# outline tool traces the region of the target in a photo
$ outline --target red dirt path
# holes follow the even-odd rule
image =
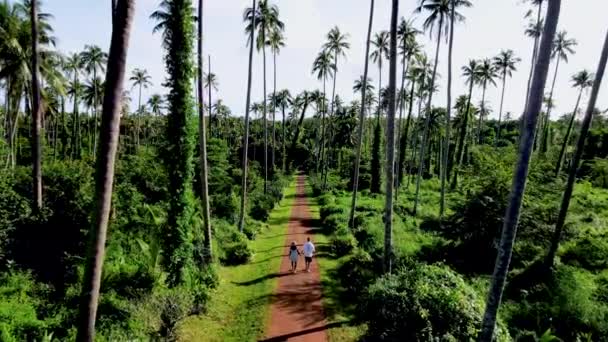
[[[287,256],[289,244],[295,240],[301,250],[303,244],[309,235],[314,244],[314,231],[305,190],[305,176],[298,176],[297,180],[296,197],[291,213],[285,240],[284,253],[280,268],[278,285],[274,292],[271,308],[270,321],[267,326],[265,342],[277,342],[281,341],[298,342],[327,342],[325,314],[322,303],[322,293],[318,263],[314,258],[310,273],[304,272],[305,266],[302,256],[298,263],[298,271],[295,275],[291,273],[291,266]]]

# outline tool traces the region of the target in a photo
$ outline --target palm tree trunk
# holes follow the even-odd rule
[[[547,105],[547,109],[544,120],[543,129],[543,135],[541,139],[541,152],[543,153],[547,152],[548,148],[547,139],[548,141],[549,127],[551,110],[553,106],[552,103],[553,95],[557,77],[560,60],[559,56],[557,56],[556,64],[554,72],[553,80],[552,81],[552,85],[549,96],[549,101]]]
[[[267,98],[266,75],[266,65],[265,32],[266,28],[262,26],[262,40],[264,43],[262,50],[263,52],[263,93],[264,91],[263,100],[263,114],[264,136],[264,190],[264,194],[267,194],[268,188],[268,136],[267,113]]]
[[[559,17],[561,0],[551,0],[548,5],[546,20],[531,88],[529,101],[524,116],[525,125],[521,137],[519,147],[519,158],[514,171],[512,187],[506,212],[492,280],[489,291],[483,320],[478,338],[479,342],[491,342],[493,337],[498,309],[500,304],[512,253],[513,246],[516,236],[518,222],[525,189],[537,120],[542,104],[543,94],[547,77],[553,41]]]
[[[33,105],[32,112],[33,116],[32,121],[32,135],[31,144],[33,164],[33,187],[34,201],[37,211],[41,209],[43,204],[42,193],[42,174],[41,165],[42,161],[41,134],[41,117],[39,80],[38,51],[38,24],[37,5],[36,1],[31,1],[31,16],[32,54],[31,58],[32,68],[32,93]]]
[[[284,174],[286,171],[286,131],[285,110],[285,105],[282,105],[282,170]]]
[[[271,166],[274,171],[275,163],[276,138],[276,94],[276,51],[273,51],[273,96],[272,119],[272,137],[271,160]]]
[[[479,114],[478,124],[477,131],[477,138],[478,142],[477,143],[481,145],[483,140],[482,135],[483,115],[484,117],[485,111],[485,98],[487,86],[487,82],[488,81],[484,80],[482,90],[482,97],[481,106]]]
[[[316,165],[316,172],[319,172],[320,167],[323,165],[323,162],[325,150],[325,135],[326,125],[325,121],[326,107],[325,101],[326,97],[326,76],[323,76],[323,96],[321,100],[321,113],[322,117],[321,120],[320,139],[320,143],[318,155],[318,159]]]
[[[142,84],[140,82],[139,86],[139,90],[138,99],[139,97],[138,104],[138,115],[137,120],[136,137],[135,142],[137,147],[139,147],[140,142],[140,138],[142,127],[142,119],[143,113],[141,105]]]
[[[204,113],[203,88],[203,0],[198,0],[198,16],[199,20],[198,25],[198,48],[197,60],[198,68],[197,91],[200,102],[198,105],[199,125],[198,123],[199,133],[199,153],[201,173],[200,172],[201,184],[203,225],[204,245],[204,260],[207,264],[212,262],[212,253],[210,216],[210,212],[208,186],[208,171],[207,158],[206,135],[206,126]],[[209,102],[209,107],[211,110],[211,102]]]
[[[334,54],[334,66],[335,68],[333,78],[332,95],[330,111],[328,119],[329,119],[329,124],[330,138],[331,136],[331,119],[334,114],[335,98],[336,90],[337,68],[338,55],[336,50]],[[327,184],[327,180],[328,156],[324,156],[323,163],[322,165],[324,178],[323,185],[323,189],[325,189]]]
[[[533,51],[530,70],[529,76],[526,89],[526,94],[525,107],[523,108],[527,108],[532,77],[533,76],[534,68],[536,61],[538,50],[539,37],[537,36],[534,40]],[[536,24],[537,26],[540,24],[541,20],[541,15],[542,3],[541,1],[538,5]],[[523,121],[523,116],[522,118],[522,123]]]
[[[387,147],[386,156],[387,164],[385,169],[386,173],[385,222],[384,247],[384,273],[390,273],[392,264],[392,237],[393,215],[393,201],[394,179],[395,170],[394,166],[395,152],[395,98],[397,66],[397,27],[399,0],[392,0],[392,8],[390,34],[389,82],[388,88],[389,90],[389,100],[387,118]]]
[[[93,127],[93,151],[91,151],[92,156],[96,156],[97,136],[97,129],[98,109],[97,90],[96,73],[96,69],[95,67],[93,71],[94,75],[93,78],[94,84],[93,82],[94,90],[94,102],[93,106],[94,110]]]
[[[564,138],[556,166],[555,172],[555,176],[558,177],[562,168],[563,158],[567,147],[569,143],[570,136],[579,106],[583,90],[581,86],[574,110],[570,119],[566,134]]]
[[[469,87],[469,94],[463,121],[460,133],[458,148],[456,155],[457,166],[454,170],[454,174],[450,188],[453,190],[457,187],[459,169],[462,165],[464,153],[464,149],[466,142],[466,136],[467,138],[469,116],[472,94],[474,83],[475,82],[471,81]]]
[[[209,82],[208,89],[208,99],[209,117],[208,119],[211,130],[213,131],[213,127],[212,122],[213,122],[212,117],[212,97],[211,92],[212,84],[213,83]],[[211,62],[210,55],[208,55],[208,75],[211,75]],[[218,119],[217,116],[217,112],[216,115],[216,130],[217,128],[217,123]],[[200,78],[203,78],[202,71],[200,74]],[[202,97],[202,93],[201,96],[201,102],[203,102]]]
[[[445,199],[446,181],[449,176],[448,172],[449,168],[448,166],[449,156],[450,134],[451,122],[451,107],[452,75],[452,58],[454,34],[455,8],[455,1],[450,1],[451,5],[450,14],[450,28],[448,48],[448,68],[447,91],[447,105],[445,129],[445,136],[443,142],[442,158],[441,176],[440,212],[440,219],[442,219],[445,211]]]
[[[398,161],[399,165],[398,170],[398,180],[397,184],[399,185],[402,183],[404,174],[404,166],[407,149],[407,145],[410,125],[411,125],[411,118],[412,114],[415,85],[416,83],[414,78],[411,81],[410,95],[408,113],[406,121],[405,130],[400,139],[399,157]],[[409,167],[408,170],[409,173]]]
[[[252,74],[253,52],[253,47],[255,43],[254,37],[256,1],[257,0],[252,0],[252,18],[250,38],[250,46],[248,68],[248,77],[245,114],[245,120],[244,127],[245,131],[243,143],[242,170],[241,199],[239,221],[239,231],[243,232],[244,228],[246,211],[247,181],[247,177],[248,161],[247,157],[248,151],[249,129],[249,117],[251,94]]]
[[[499,114],[497,132],[497,136],[495,140],[494,146],[496,149],[498,141],[500,138],[501,128],[501,124],[503,107],[505,90],[506,82],[506,71],[503,71],[502,86],[501,96]]]
[[[80,321],[78,327],[77,341],[93,342],[95,337],[95,323],[103,263],[105,251],[105,243],[111,208],[115,158],[117,149],[120,123],[120,110],[123,82],[126,66],[127,52],[133,15],[135,10],[135,0],[123,0],[118,2],[115,22],[114,22],[108,62],[102,119],[101,142],[97,163],[96,186],[96,195],[97,199],[94,224],[91,234],[91,240],[84,274],[80,310]]]
[[[361,156],[363,141],[363,131],[365,120],[366,98],[367,78],[368,74],[370,42],[373,23],[374,5],[374,0],[370,0],[370,11],[368,28],[366,40],[366,46],[364,67],[363,82],[361,92],[361,106],[357,131],[356,155],[355,160],[353,180],[353,191],[349,219],[349,224],[352,229],[354,229],[354,219],[356,208],[358,186]]]
[[[416,184],[415,201],[414,199],[413,215],[416,215],[419,199],[419,193],[424,167],[425,151],[429,133],[429,127],[431,118],[433,90],[437,71],[438,62],[443,22],[443,17],[441,17],[439,23],[437,37],[437,41],[435,57],[432,76],[429,90],[428,100],[426,108],[427,115],[424,128],[420,149],[420,160]]]
[[[402,139],[402,131],[401,127],[402,123],[403,113],[405,105],[405,99],[403,95],[405,88],[405,80],[409,66],[410,62],[410,57],[407,57],[407,62],[405,58],[402,61],[402,67],[401,84],[398,96],[398,101],[399,115],[397,131],[397,140],[398,144],[396,153],[398,157],[395,163],[396,172],[397,176],[395,178],[395,189],[397,189],[395,194],[395,198],[398,198],[399,191],[398,191],[402,177],[402,160],[404,155],[401,151],[403,144],[401,143]],[[404,52],[406,47],[405,40],[404,38],[403,42],[403,46]]]
[[[597,99],[608,58],[608,34],[607,32],[598,67],[587,107],[578,139],[576,149],[570,167],[566,188],[564,192],[555,230],[553,236],[548,254],[545,261],[546,267],[551,267],[558,249],[562,234],[563,227],[565,222],[578,170],[585,146],[585,142],[591,123]]]

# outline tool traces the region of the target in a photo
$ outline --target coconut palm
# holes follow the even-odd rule
[[[380,98],[380,92],[382,88],[382,67],[384,59],[388,59],[389,51],[389,33],[386,31],[381,31],[383,32],[376,33],[371,43],[374,48],[370,55],[374,63],[377,63],[379,72],[378,94],[378,98]],[[378,123],[380,118],[380,107],[378,107],[377,116]]]
[[[31,42],[32,42],[31,65],[31,71],[32,77],[31,81],[32,101],[32,112],[33,116],[32,125],[32,135],[33,185],[34,202],[37,210],[41,210],[43,205],[42,190],[42,157],[41,134],[41,117],[42,115],[40,107],[41,93],[40,95],[39,72],[38,37],[38,20],[37,9],[38,5],[36,0],[30,2]]]
[[[248,34],[249,54],[248,67],[248,74],[247,93],[246,97],[244,130],[245,132],[243,140],[242,173],[241,196],[239,223],[239,231],[243,232],[244,228],[246,211],[247,183],[248,159],[249,125],[249,116],[251,100],[252,69],[253,59],[253,42],[255,38],[255,30],[252,28],[256,27],[257,16],[255,14],[258,10],[256,6],[256,0],[252,0],[252,7],[246,10],[244,17],[248,22],[246,31]]]
[[[553,78],[549,96],[549,103],[552,103],[554,90],[558,73],[559,65],[562,60],[566,63],[568,63],[569,55],[575,54],[574,47],[578,44],[575,39],[568,38],[566,31],[560,31],[557,35],[553,43],[552,57],[555,61],[555,66]],[[541,142],[541,152],[546,152],[548,148],[547,144],[549,132],[550,116],[552,107],[548,105],[543,123],[543,136]]]
[[[536,19],[530,22],[525,30],[525,34],[529,37],[533,38],[533,45],[531,63],[529,75],[527,83],[526,94],[525,107],[528,101],[531,82],[538,52],[538,46],[543,29],[544,24],[541,15],[543,3],[546,1],[544,0],[526,0],[531,2],[533,6],[536,6]],[[526,14],[526,18],[531,16],[533,12],[532,10]]]
[[[273,89],[272,112],[272,145],[271,164],[274,169],[275,165],[276,134],[276,108],[278,104],[278,99],[276,90],[277,88],[277,56],[279,53],[281,48],[285,46],[285,39],[281,31],[276,29],[271,31],[266,43],[270,48],[273,55]],[[283,152],[283,164],[282,170],[285,171],[285,157]],[[284,106],[283,108],[283,128],[284,126]],[[283,143],[285,142],[283,138]],[[284,134],[284,127],[283,132]]]
[[[73,157],[78,157],[80,152],[79,145],[79,136],[80,130],[78,129],[79,125],[79,116],[78,111],[79,105],[80,88],[79,75],[82,69],[83,65],[81,54],[75,53],[67,57],[65,67],[69,74],[71,74],[72,80],[68,88],[72,90],[67,93],[72,95],[73,111],[73,119],[72,146],[73,150],[72,153]]]
[[[354,219],[356,207],[357,196],[360,166],[361,154],[363,139],[363,130],[365,118],[367,98],[366,97],[368,88],[367,86],[371,36],[373,20],[375,0],[370,0],[370,10],[368,28],[366,39],[366,46],[364,68],[364,72],[360,79],[362,80],[361,87],[361,106],[358,123],[357,134],[356,154],[355,159],[353,182],[353,191],[349,219],[349,224],[352,229],[354,229]]]
[[[132,83],[132,89],[138,86],[138,115],[136,131],[136,145],[139,145],[139,141],[141,125],[141,118],[143,115],[143,109],[141,101],[142,88],[148,89],[147,88],[152,85],[151,78],[146,69],[141,69],[137,68],[132,71],[131,77],[129,79]]]
[[[482,87],[482,98],[480,108],[480,113],[478,121],[477,134],[477,140],[478,144],[481,144],[483,140],[482,133],[483,120],[484,114],[487,114],[485,97],[488,84],[496,86],[496,79],[498,75],[496,67],[492,62],[492,60],[486,58],[481,61],[478,70],[478,80]]]
[[[325,102],[326,94],[326,82],[328,77],[332,77],[336,70],[333,61],[333,57],[330,51],[326,50],[321,50],[313,62],[312,73],[315,74],[318,80],[322,81],[323,87],[322,96],[317,97],[321,100],[319,111],[321,112],[321,129],[319,150],[318,154],[320,157],[317,161],[317,171],[320,165],[320,161],[324,152],[325,142],[325,115],[327,110],[327,106]]]
[[[608,32],[605,39],[597,71],[593,83],[590,97],[582,124],[573,158],[570,167],[568,178],[562,200],[554,233],[551,242],[550,248],[544,264],[548,267],[553,267],[554,260],[562,235],[562,231],[566,220],[570,202],[577,176],[580,163],[585,147],[586,138],[590,128],[598,95],[608,59]]]
[[[106,52],[102,51],[99,46],[91,45],[86,45],[85,49],[82,53],[82,60],[84,69],[95,79],[97,78],[97,72],[104,72],[106,67],[108,55]],[[96,138],[97,126],[98,108],[96,105],[93,109],[94,118],[93,119],[94,133]],[[95,96],[94,103],[98,103],[99,93],[98,95],[99,88],[95,87]],[[97,139],[94,138],[95,142],[95,147]]]
[[[499,114],[498,123],[497,136],[495,140],[495,148],[500,138],[501,128],[501,122],[503,110],[503,106],[506,83],[506,78],[512,76],[512,72],[517,71],[516,64],[522,60],[515,56],[513,50],[503,50],[493,59],[495,68],[502,80],[502,87]]]
[[[248,24],[246,28],[246,32],[253,30],[258,30],[258,37],[255,43],[258,51],[262,50],[263,58],[263,92],[264,96],[263,105],[264,143],[264,193],[267,193],[268,187],[268,138],[267,115],[267,107],[266,67],[266,54],[267,38],[273,30],[284,31],[284,24],[279,18],[279,11],[277,5],[270,5],[267,0],[261,0],[257,9],[249,8],[246,9],[243,17],[246,22],[250,21],[251,17],[255,17],[255,24]],[[253,44],[253,41],[248,42]]]
[[[301,127],[304,120],[305,114],[308,107],[310,103],[314,102],[314,98],[311,92],[304,91],[296,97],[293,102],[293,106],[300,109],[301,113],[298,121],[296,124],[295,130],[290,147],[290,152],[295,151]]]
[[[555,171],[556,177],[558,176],[562,168],[563,158],[566,150],[569,143],[570,136],[579,106],[582,94],[584,90],[592,86],[594,76],[586,70],[583,70],[579,72],[572,76],[571,81],[574,88],[578,88],[579,91],[576,103],[574,109],[570,118],[569,123],[566,134],[564,138],[556,166]]]
[[[288,89],[283,89],[277,93],[274,104],[277,106],[281,107],[282,115],[282,128],[281,126],[282,132],[282,170],[284,174],[286,170],[286,114],[286,110],[293,102],[292,96]]]
[[[210,55],[208,65],[209,70],[207,73],[203,73],[202,76],[204,86],[207,90],[208,94],[208,99],[209,117],[210,123],[213,117],[211,109],[212,99],[211,95],[213,90],[217,91],[218,89],[219,83],[215,74],[211,72],[210,68]],[[212,129],[212,125],[210,124],[210,129]]]
[[[551,46],[556,30],[562,0],[553,0],[548,3],[546,19],[530,91],[529,101],[523,117],[524,123],[519,145],[518,161],[515,167],[511,192],[508,207],[506,211],[495,266],[487,300],[486,307],[480,331],[478,337],[478,341],[489,342],[493,340],[497,314],[499,308],[512,254],[513,246],[515,240],[518,222],[526,184],[536,125],[541,106],[551,55]]]
[[[159,94],[154,94],[148,99],[147,104],[149,106],[150,112],[157,116],[161,116],[162,115],[162,111],[164,108],[164,102],[163,97]]]
[[[423,26],[424,30],[428,31],[432,38],[434,28],[437,27],[436,45],[435,56],[432,75],[428,87],[431,91],[429,94],[426,109],[427,114],[430,113],[436,77],[442,33],[447,33],[450,26],[450,22],[455,21],[464,21],[464,16],[455,10],[463,3],[468,3],[468,1],[450,0],[421,0],[419,5],[416,9],[416,13],[429,12],[425,20]],[[429,131],[429,122],[431,115],[427,115],[427,120],[424,126],[422,143],[420,145],[420,159],[422,162],[425,158],[426,143]],[[417,209],[419,196],[420,184],[424,167],[424,163],[420,162],[419,166],[416,185],[416,191],[413,212],[415,216]],[[454,9],[452,10],[451,1],[458,1],[453,4]]]
[[[91,240],[86,261],[82,287],[77,340],[82,341],[95,341],[95,324],[105,249],[106,236],[110,215],[116,151],[117,151],[120,126],[120,115],[121,97],[126,66],[127,54],[130,35],[135,8],[135,0],[119,0],[116,9],[116,15],[113,26],[108,63],[107,81],[106,85],[102,111],[102,122],[100,138],[100,147],[97,160],[96,187],[96,209],[94,217],[94,224],[90,233]]]

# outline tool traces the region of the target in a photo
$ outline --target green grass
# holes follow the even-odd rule
[[[268,221],[269,228],[250,243],[255,254],[253,260],[245,265],[230,267],[220,266],[218,270],[220,281],[218,288],[212,293],[207,313],[203,315],[190,317],[183,322],[180,328],[180,341],[254,341],[263,335],[268,320],[270,299],[278,280],[274,275],[279,271],[281,256],[285,238],[285,234],[296,192],[295,182],[291,182],[290,186],[286,189],[284,198],[273,210]]]

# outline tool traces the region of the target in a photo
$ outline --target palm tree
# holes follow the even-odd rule
[[[370,52],[371,33],[373,24],[374,6],[374,0],[370,0],[370,10],[368,28],[366,39],[366,46],[364,68],[364,72],[361,78],[361,106],[358,123],[357,134],[356,155],[355,160],[353,182],[353,191],[350,211],[349,220],[349,224],[352,229],[354,229],[354,219],[356,207],[357,196],[360,166],[361,154],[363,138],[363,130],[365,118],[367,97],[366,97],[368,89],[367,85],[368,79],[368,72]]]
[[[529,93],[534,69],[538,52],[538,46],[543,29],[544,24],[541,15],[542,10],[542,6],[545,0],[527,0],[537,7],[537,13],[536,20],[529,23],[529,24],[525,31],[525,34],[533,39],[533,49],[530,70],[526,90],[526,94],[525,107],[527,107],[527,103],[529,98]],[[526,15],[527,18],[533,13],[530,11]]]
[[[482,97],[478,122],[477,132],[477,136],[478,144],[481,144],[483,140],[482,134],[483,118],[487,112],[486,109],[485,96],[488,83],[492,85],[496,86],[497,70],[491,59],[485,59],[481,61],[478,70],[478,76],[479,82],[482,86]]]
[[[570,119],[566,134],[564,138],[556,166],[555,173],[557,178],[562,168],[563,159],[567,146],[569,145],[569,141],[571,132],[578,110],[582,94],[585,89],[592,86],[593,75],[586,70],[583,70],[572,76],[571,82],[573,83],[573,87],[578,88],[579,92],[575,106]]]
[[[113,26],[107,72],[107,80],[104,95],[100,140],[100,147],[97,160],[96,189],[96,208],[93,228],[90,234],[91,238],[88,255],[85,266],[81,296],[77,341],[95,341],[95,324],[105,249],[106,236],[110,215],[116,151],[117,151],[120,125],[120,110],[124,76],[126,67],[127,53],[130,35],[135,8],[135,0],[121,0],[117,2],[116,15]]]
[[[495,148],[500,138],[501,128],[501,122],[503,110],[503,106],[506,83],[506,78],[512,76],[512,72],[517,70],[516,65],[521,59],[515,56],[513,50],[502,50],[498,56],[494,57],[494,64],[495,68],[502,79],[502,87],[500,105],[498,123],[497,136],[495,140]]]
[[[72,132],[73,139],[72,144],[73,152],[72,150],[73,157],[78,157],[80,152],[79,143],[79,128],[78,102],[78,98],[80,94],[80,89],[79,74],[83,66],[81,54],[74,53],[67,58],[65,66],[66,70],[71,74],[73,80],[70,84],[73,106],[73,134]]]
[[[267,0],[260,0],[258,9],[249,8],[245,10],[244,19],[247,23],[251,17],[255,17],[255,25],[247,25],[246,32],[253,30],[258,30],[258,37],[256,43],[257,51],[262,50],[263,56],[263,92],[264,96],[263,105],[264,143],[264,192],[266,195],[268,187],[267,185],[268,179],[268,138],[267,115],[267,107],[266,68],[266,39],[274,29],[284,31],[284,24],[279,18],[279,11],[277,5],[269,5]],[[248,42],[253,44],[253,41]]]
[[[281,31],[276,29],[271,31],[266,43],[271,49],[273,56],[273,78],[272,123],[272,144],[271,165],[274,170],[275,164],[276,134],[276,106],[279,105],[276,89],[277,89],[277,65],[276,60],[281,48],[285,46],[285,40]],[[283,150],[283,158],[282,171],[285,172],[285,163],[284,148]],[[283,107],[283,134],[284,132],[284,111],[285,107]],[[283,144],[285,141],[283,138]]]
[[[288,89],[284,89],[277,93],[276,97],[276,101],[273,103],[277,106],[280,106],[282,111],[282,170],[284,174],[286,171],[286,129],[285,112],[286,108],[292,104],[293,100],[291,95]]]
[[[161,95],[159,94],[153,94],[148,100],[147,104],[150,108],[150,112],[157,116],[161,116],[162,115],[162,111],[164,107],[164,101]]]
[[[208,173],[205,118],[204,113],[203,78],[205,77],[203,71],[203,0],[198,0],[197,64],[197,93],[199,101],[198,108],[198,117],[199,121],[198,125],[199,133],[199,156],[201,184],[201,198],[203,222],[204,248],[203,257],[205,262],[212,263],[212,240],[210,218],[210,211],[208,187]],[[211,88],[214,84],[213,74],[209,71],[205,79],[209,90],[209,98],[210,118],[211,116]],[[209,61],[209,69],[210,71],[210,59]]]
[[[42,190],[42,159],[41,134],[41,125],[40,92],[39,75],[38,34],[38,29],[37,0],[33,0],[31,4],[30,14],[32,51],[31,57],[32,91],[32,112],[33,116],[32,125],[32,148],[33,170],[32,170],[34,202],[37,210],[41,210],[43,205]]]
[[[465,18],[454,9],[460,5],[455,2],[453,11],[451,11],[450,4],[450,0],[421,0],[420,5],[416,8],[416,12],[420,13],[424,11],[430,12],[424,22],[423,27],[432,36],[435,26],[437,26],[437,34],[436,38],[437,42],[431,79],[428,87],[431,91],[429,93],[426,109],[427,115],[427,119],[424,126],[422,143],[420,145],[420,160],[423,161],[425,158],[426,142],[428,137],[431,114],[430,115],[437,71],[441,38],[443,32],[448,30],[449,24],[452,20],[462,21]],[[414,216],[417,210],[419,195],[420,184],[424,167],[424,163],[420,162],[419,165],[416,187],[416,191],[413,212]]]
[[[208,69],[210,70],[206,73],[202,74],[202,78],[204,81],[204,87],[207,88],[208,94],[209,117],[210,123],[210,128],[212,128],[211,121],[212,117],[212,113],[211,109],[212,99],[211,95],[212,89],[216,91],[218,90],[218,87],[219,83],[215,74],[211,72],[211,68],[210,57],[209,55]]]
[[[548,254],[545,261],[545,264],[548,268],[553,266],[555,256],[562,236],[562,232],[568,212],[569,206],[581,159],[584,151],[586,138],[590,127],[598,95],[608,59],[608,32],[605,39],[594,82],[593,83],[590,97],[582,124],[575,151],[570,167],[566,188],[564,192],[554,232]]]
[[[552,58],[555,59],[555,66],[552,84],[549,95],[549,103],[552,103],[554,90],[560,62],[562,60],[567,64],[569,56],[575,53],[574,48],[577,44],[576,40],[568,38],[566,31],[560,31],[557,35],[553,43]],[[547,142],[549,131],[550,116],[552,107],[548,105],[543,124],[543,135],[541,147],[541,152],[546,152],[548,148],[546,141]]]
[[[194,210],[192,198],[192,180],[194,171],[192,159],[194,152],[193,139],[190,127],[190,121],[194,116],[194,102],[192,98],[192,87],[194,74],[193,55],[193,44],[195,36],[194,23],[191,19],[193,9],[190,0],[168,0],[166,9],[168,15],[164,27],[165,62],[168,75],[165,85],[169,90],[168,99],[168,113],[166,125],[166,134],[168,142],[165,158],[169,179],[168,191],[169,195],[169,205],[166,225],[169,232],[165,235],[163,243],[164,261],[164,266],[168,274],[167,283],[172,287],[176,286],[183,281],[184,269],[189,265],[193,255],[192,244],[190,240],[190,220]]]
[[[100,47],[96,46],[86,45],[85,49],[82,53],[82,60],[84,68],[87,72],[93,76],[93,80],[97,78],[97,71],[104,72],[106,67],[108,55],[107,53],[102,51]],[[96,146],[97,119],[98,115],[97,110],[98,106],[94,106],[94,117],[93,121],[95,138],[94,138]],[[95,96],[94,103],[98,104],[98,89],[96,86],[94,90]]]
[[[379,71],[379,75],[378,98],[380,99],[381,92],[382,86],[382,65],[384,59],[388,59],[389,51],[389,32],[385,31],[381,31],[383,32],[376,33],[373,40],[371,42],[375,49],[371,53],[370,57],[371,57],[373,62],[377,63]],[[380,105],[377,112],[377,117],[378,123],[380,118]]]
[[[445,125],[445,134],[443,142],[443,149],[441,175],[440,211],[440,218],[443,218],[445,207],[445,194],[446,182],[449,175],[448,173],[449,169],[448,164],[449,158],[450,136],[452,103],[451,105],[452,95],[451,96],[452,87],[452,61],[454,32],[454,26],[456,19],[456,7],[471,7],[472,5],[468,0],[449,0],[450,10],[450,22],[448,46],[448,69],[447,92],[447,106]],[[460,17],[459,21],[464,21],[464,17]]]
[[[317,162],[317,171],[323,157],[325,145],[325,115],[327,110],[327,106],[325,102],[326,94],[326,81],[328,77],[332,77],[336,70],[335,65],[332,61],[332,56],[329,50],[321,50],[313,62],[312,73],[316,75],[317,79],[322,81],[323,85],[323,91],[322,96],[320,96],[321,101],[320,106],[320,111],[322,116],[321,121],[321,128],[319,152],[318,151],[319,158]]]
[[[395,166],[394,168],[395,150],[395,118],[396,106],[395,99],[397,71],[397,28],[399,0],[393,0],[390,27],[390,36],[389,69],[388,100],[387,123],[387,136],[386,165],[385,169],[386,173],[385,215],[384,254],[384,272],[391,273],[392,245],[393,205],[394,196],[393,198]]]
[[[550,62],[552,41],[555,35],[562,0],[553,0],[548,3],[547,15],[533,77],[528,104],[524,114],[524,128],[520,137],[518,160],[514,171],[512,187],[508,206],[505,215],[497,257],[480,332],[478,336],[478,342],[491,342],[493,338],[497,314],[500,304],[512,253],[513,245],[515,240],[518,222],[525,189],[538,116],[541,109],[542,100]]]
[[[141,101],[142,88],[147,88],[152,85],[151,78],[146,69],[141,69],[137,68],[132,71],[132,75],[129,79],[132,83],[132,88],[139,87],[138,96],[138,116],[136,132],[136,137],[135,141],[137,146],[139,145],[139,141],[141,125],[141,118],[143,115],[143,109]]]
[[[479,83],[479,69],[480,63],[476,60],[469,60],[468,65],[462,67],[463,76],[466,78],[469,86],[469,90],[467,99],[466,108],[464,112],[465,115],[459,136],[459,140],[456,155],[456,161],[457,163],[451,185],[452,189],[456,188],[459,169],[462,165],[464,153],[464,147],[466,143],[469,123],[469,117],[473,88],[475,84]]]
[[[249,35],[248,41],[250,49],[249,51],[248,72],[248,77],[244,125],[245,131],[243,142],[242,171],[241,197],[239,221],[239,231],[243,232],[244,229],[246,209],[247,183],[248,159],[249,124],[249,114],[250,110],[252,75],[253,53],[253,42],[255,38],[255,30],[252,28],[256,27],[257,16],[253,14],[258,10],[256,7],[256,0],[252,0],[252,7],[246,10],[244,16],[244,20],[251,20],[247,27],[250,27],[246,31]]]

